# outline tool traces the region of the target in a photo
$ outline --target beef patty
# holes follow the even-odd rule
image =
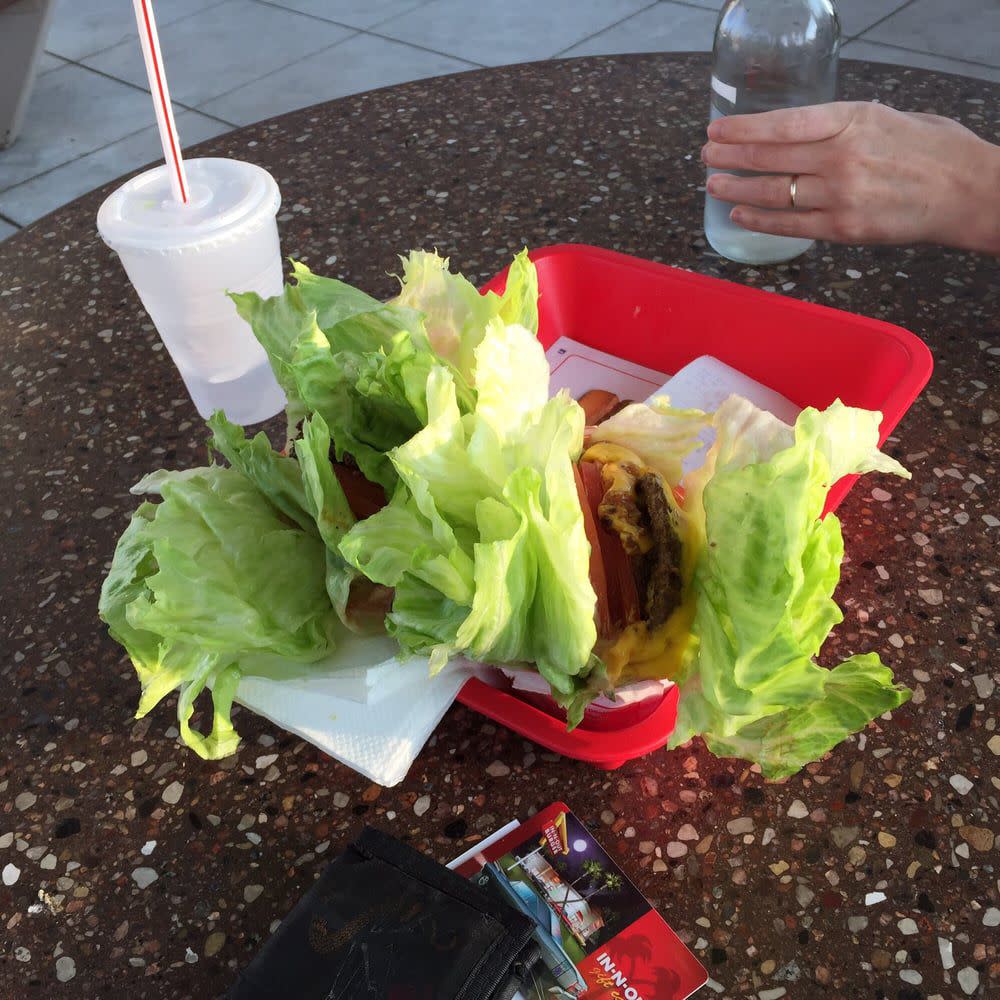
[[[641,475],[636,482],[636,499],[653,538],[653,544],[650,550],[636,561],[639,572],[637,581],[644,620],[653,628],[665,623],[675,609],[681,603],[683,582],[681,573],[682,543],[674,521],[674,515],[665,495],[663,481],[656,473],[648,472]]]

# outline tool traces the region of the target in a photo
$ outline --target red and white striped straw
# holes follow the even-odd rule
[[[133,0],[138,29],[165,160],[168,167],[172,192],[175,200],[182,203],[188,203],[188,184],[182,155],[173,115],[168,85],[163,65],[158,36],[151,0]]]

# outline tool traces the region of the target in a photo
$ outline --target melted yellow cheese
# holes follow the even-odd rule
[[[630,464],[620,464],[616,462],[607,462],[601,466],[601,475],[604,497],[599,506],[598,511],[603,524],[618,535],[625,550],[629,555],[646,554],[653,546],[653,540],[649,532],[640,522],[635,496],[636,482],[641,473],[638,468]]]
[[[596,651],[605,664],[609,678],[614,686],[645,679],[675,678],[683,665],[684,655],[691,637],[690,632],[696,604],[689,590],[684,599],[662,626],[651,630],[642,622],[629,626],[614,640],[604,647],[600,643]]]
[[[636,453],[623,446],[608,442],[599,442],[586,450],[582,457],[582,461],[593,461],[603,463],[628,463],[640,468],[644,468],[643,462]]]

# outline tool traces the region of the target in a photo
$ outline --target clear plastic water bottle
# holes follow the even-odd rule
[[[710,120],[733,114],[750,114],[782,108],[830,102],[836,99],[841,27],[833,0],[727,0],[720,14],[714,41]],[[705,230],[708,241],[717,252],[732,260],[753,264],[775,263],[792,259],[807,251],[814,241],[750,232],[730,221],[733,205],[706,195]],[[717,171],[709,169],[708,173],[729,172],[750,177],[749,171]]]

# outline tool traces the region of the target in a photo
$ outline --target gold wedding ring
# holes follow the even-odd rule
[[[790,200],[791,208],[793,209],[797,208],[797,187],[798,175],[792,175],[790,185]]]

